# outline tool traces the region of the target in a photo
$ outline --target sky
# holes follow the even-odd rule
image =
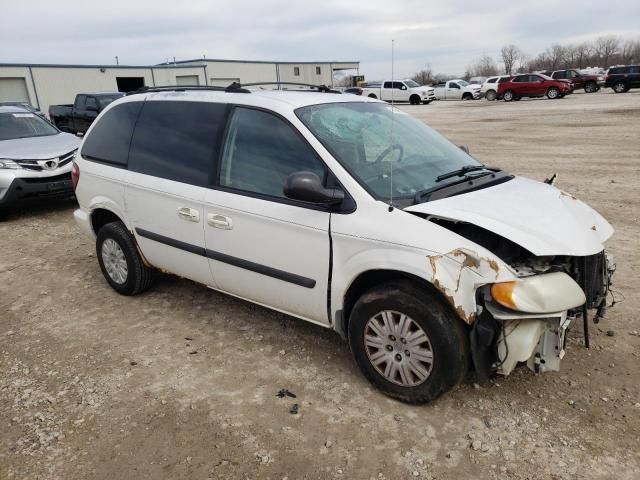
[[[593,39],[602,35],[616,35],[640,39],[640,0],[549,0],[494,2],[451,0],[436,2],[425,0],[298,1],[254,0],[216,2],[199,0],[168,1],[78,0],[0,0],[0,63],[40,63],[113,64],[117,54],[120,64],[143,65],[159,63],[171,59],[213,58],[288,61],[361,61],[360,73],[371,81],[391,75],[391,40],[395,45],[395,77],[404,78],[429,65],[436,72],[458,75],[481,54],[488,54],[498,61],[500,46],[513,43],[532,56],[554,43],[572,43]]]

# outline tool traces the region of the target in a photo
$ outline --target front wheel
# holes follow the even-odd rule
[[[510,102],[514,99],[514,95],[512,91],[510,90],[508,90],[504,92],[503,96],[503,100],[506,102]]]
[[[96,242],[96,252],[101,270],[106,280],[115,291],[123,295],[135,295],[149,289],[153,279],[153,270],[145,264],[135,245],[134,240],[122,222],[118,221],[105,224],[98,232]]]
[[[415,94],[413,95],[411,95],[409,99],[410,104],[415,105],[416,105],[420,104],[421,100],[419,96]]]
[[[369,94],[368,97],[373,99],[377,99],[377,96],[374,94]]]
[[[488,90],[485,95],[485,97],[488,101],[492,101],[496,100],[496,92],[493,90]]]
[[[431,100],[426,100],[422,102],[424,105],[427,105],[431,103],[433,101]]]
[[[472,94],[468,93],[466,93],[462,96],[462,100],[472,100],[473,98]]]
[[[348,327],[350,346],[356,362],[367,379],[387,395],[408,403],[418,404],[432,401],[458,384],[464,379],[470,363],[467,327],[437,295],[408,281],[394,281],[382,284],[366,293],[358,300],[351,314]]]
[[[554,87],[550,87],[547,91],[546,96],[550,99],[557,99],[559,96],[559,92],[558,88]]]

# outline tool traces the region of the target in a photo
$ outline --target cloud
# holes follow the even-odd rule
[[[113,63],[116,54],[124,64],[148,64],[161,62],[173,57],[180,59],[200,57],[269,60],[361,60],[361,72],[371,79],[386,76],[390,70],[391,39],[395,40],[396,73],[400,76],[409,76],[429,63],[435,71],[459,74],[478,56],[485,53],[497,58],[502,44],[515,43],[528,54],[536,54],[552,44],[584,41],[603,33],[639,36],[640,1],[635,0],[611,0],[605,7],[600,0],[566,0],[559,4],[556,0],[520,1],[499,5],[456,0],[433,2],[410,0],[351,2],[340,0],[311,1],[251,0],[232,2],[144,0],[140,1],[112,0],[106,3],[68,1],[32,0],[27,2],[4,2],[2,9],[3,27],[0,31],[0,62],[49,63]]]

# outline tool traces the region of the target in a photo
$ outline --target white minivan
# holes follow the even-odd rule
[[[81,229],[95,238],[99,266],[111,287],[123,295],[134,295],[151,287],[155,271],[174,273],[218,290],[337,331],[348,343],[363,374],[386,394],[410,403],[426,403],[455,386],[471,373],[482,379],[496,373],[507,375],[522,361],[535,371],[557,370],[565,351],[565,333],[588,308],[604,309],[613,266],[603,247],[614,230],[600,215],[578,199],[552,186],[485,166],[421,122],[380,100],[332,93],[287,91],[249,91],[236,85],[227,89],[186,87],[154,89],[124,97],[108,106],[88,131],[74,164],[73,181],[80,208],[73,213]]]

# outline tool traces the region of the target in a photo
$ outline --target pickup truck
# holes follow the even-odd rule
[[[570,69],[566,70],[561,70],[550,72],[545,74],[554,79],[559,80],[568,80],[573,86],[574,90],[583,88],[586,93],[593,93],[599,90],[605,83],[605,77],[601,75],[588,74],[575,69]]]
[[[454,79],[444,82],[440,82],[433,85],[435,93],[436,99],[441,100],[473,100],[481,98],[481,85],[475,84],[470,84],[464,80],[460,79]]]
[[[58,105],[51,105],[49,108],[49,118],[54,125],[62,131],[74,134],[85,134],[94,120],[105,107],[115,100],[123,96],[125,93],[113,92],[110,93],[83,93],[77,95],[74,104]]]
[[[361,95],[386,101],[403,102],[408,102],[415,105],[422,104],[428,104],[435,99],[434,90],[432,87],[419,85],[413,80],[406,79],[401,81],[393,80],[395,81],[386,80],[382,82],[370,82],[364,87]]]

